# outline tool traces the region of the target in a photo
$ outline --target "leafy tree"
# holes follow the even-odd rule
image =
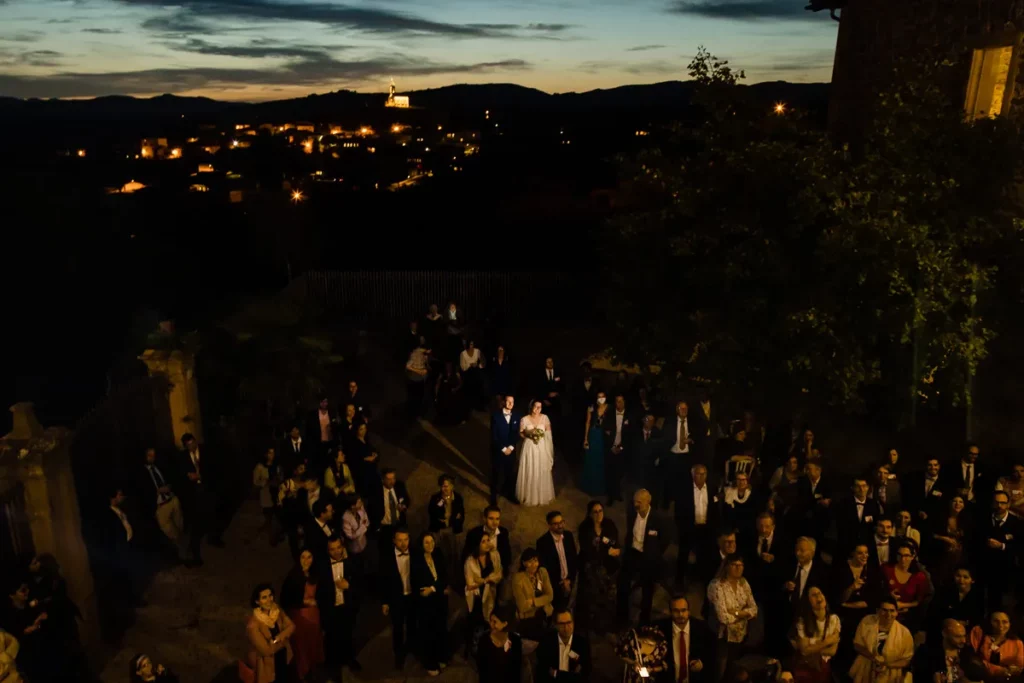
[[[995,331],[981,304],[1009,243],[1018,240],[1021,226],[1010,189],[1021,168],[1016,129],[1007,120],[966,123],[939,87],[951,62],[907,65],[899,86],[879,97],[875,120],[858,153],[836,145],[797,112],[765,112],[738,83],[743,76],[702,48],[690,66],[701,124],[670,129],[662,145],[623,162],[622,210],[609,226],[605,259],[613,318],[620,325],[615,354],[630,362],[655,362],[682,376],[714,378],[743,396],[771,394],[777,401],[802,397],[851,409],[863,408],[871,386],[908,398],[887,408],[912,420],[919,401],[942,396],[956,403],[970,398],[969,383]]]

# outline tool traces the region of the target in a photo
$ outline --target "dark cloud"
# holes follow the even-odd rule
[[[180,9],[176,13],[160,18],[150,19],[143,23],[144,28],[174,33],[210,33],[210,27],[205,22],[209,20],[265,22],[293,21],[317,23],[334,28],[356,30],[370,33],[391,34],[398,33],[438,35],[471,38],[508,37],[503,32],[477,26],[439,22],[404,13],[381,9],[349,6],[324,2],[291,3],[280,0],[178,0],[172,4]],[[135,7],[142,6],[160,8],[168,6],[168,0],[116,0],[123,4]]]
[[[24,31],[20,32],[7,34],[0,34],[0,42],[7,42],[28,43],[37,42],[43,38],[45,34],[41,31]]]
[[[192,38],[184,44],[174,44],[172,48],[200,54],[249,58],[292,58],[319,61],[325,59],[330,59],[330,52],[338,50],[347,49],[347,46],[336,46],[330,47],[281,44],[266,40],[254,40],[245,45],[237,46],[216,45],[202,39]]]
[[[530,31],[549,32],[555,33],[566,31],[574,26],[570,24],[552,23],[530,23],[525,28]]]
[[[647,51],[665,48],[668,46],[657,44],[651,45],[643,45],[631,47],[626,49],[627,52],[636,52]]]
[[[59,60],[63,57],[62,53],[51,50],[42,50],[20,51],[0,50],[0,66],[21,66],[54,67],[62,65]]]
[[[84,28],[81,32],[103,35],[111,35],[120,34],[123,32],[119,29],[103,28]]]
[[[669,8],[669,12],[673,13],[698,16],[706,18],[745,21],[792,19],[813,19],[812,15],[804,9],[804,3],[798,0],[676,0]]]
[[[145,20],[141,25],[143,29],[170,37],[186,37],[194,35],[209,35],[223,33],[222,29],[213,26],[208,23],[197,20],[185,14],[174,14],[152,17]]]
[[[82,97],[124,94],[176,93],[207,88],[231,89],[247,86],[279,87],[292,86],[352,86],[387,76],[423,76],[439,74],[463,74],[530,69],[530,63],[519,59],[469,64],[446,64],[414,59],[382,59],[358,61],[341,61],[323,57],[315,59],[299,60],[278,69],[168,68],[118,72],[96,73],[63,72],[48,76],[34,77],[0,74],[0,92],[13,97]]]

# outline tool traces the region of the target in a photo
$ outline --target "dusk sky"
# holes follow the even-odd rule
[[[0,0],[0,97],[85,97],[118,94],[146,96],[168,93],[251,101],[286,98],[341,89],[384,91],[393,76],[402,92],[456,83],[512,82],[553,93],[686,78],[686,66],[700,44],[747,73],[747,83],[771,80],[814,82],[830,81],[837,26],[825,13],[808,13],[802,0],[47,0]]]

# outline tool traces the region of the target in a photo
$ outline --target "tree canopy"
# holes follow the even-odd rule
[[[999,324],[985,317],[985,297],[1024,229],[1015,192],[1022,178],[1019,130],[1008,120],[965,121],[962,111],[938,88],[951,61],[908,64],[897,88],[879,94],[864,144],[855,151],[838,144],[798,112],[782,106],[766,112],[738,83],[743,76],[702,48],[690,66],[701,123],[667,130],[657,145],[624,162],[619,214],[608,225],[604,266],[610,289],[611,318],[619,325],[615,355],[628,362],[656,362],[685,377],[708,377],[745,395],[773,395],[777,401],[809,395],[814,402],[862,410],[875,388],[900,399],[885,408],[902,415],[912,414],[920,401],[970,399],[968,382]]]

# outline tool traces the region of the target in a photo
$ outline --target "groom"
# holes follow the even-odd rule
[[[516,446],[519,440],[520,419],[521,415],[513,409],[515,400],[512,394],[504,397],[503,409],[493,412],[491,420],[491,462],[492,468],[490,501],[493,506],[497,504],[499,494],[504,495],[510,500],[517,503],[514,491],[516,468]]]

